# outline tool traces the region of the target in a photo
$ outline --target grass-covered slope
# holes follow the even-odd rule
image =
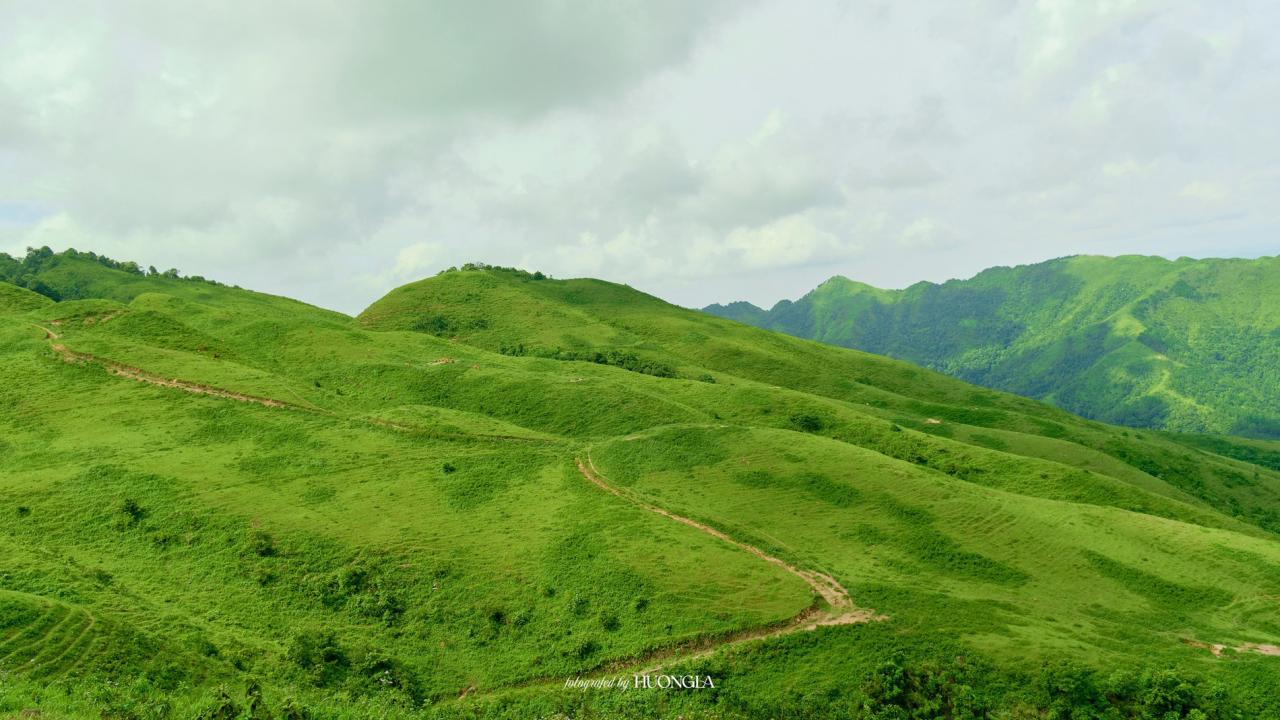
[[[333,350],[361,358],[324,377],[311,372],[324,358],[296,370],[262,361],[264,332],[243,335],[245,318],[227,309],[206,318],[186,304],[174,315],[154,311],[156,296],[145,295],[132,306],[73,300],[0,325],[4,370],[0,502],[4,507],[2,587],[32,607],[68,602],[152,648],[143,661],[91,652],[86,640],[55,660],[28,665],[20,653],[1,661],[8,672],[43,683],[83,676],[147,681],[160,694],[254,678],[270,683],[273,704],[312,693],[347,692],[371,702],[403,704],[457,696],[461,691],[583,672],[611,658],[632,656],[686,640],[785,620],[812,601],[803,583],[713,540],[623,505],[601,502],[573,469],[572,440],[445,405],[421,408],[410,382],[376,377],[398,366],[421,383],[442,381],[451,367],[431,365],[444,343],[414,336],[398,347],[405,362],[377,362],[362,351],[379,340],[351,326],[346,347],[325,333],[305,351]],[[53,643],[33,610],[3,614],[4,635]],[[271,406],[138,381],[137,377],[193,383],[278,402]],[[534,425],[559,428],[557,418],[522,416]],[[270,318],[288,333],[283,302]],[[148,341],[156,327],[166,328],[163,345]],[[278,337],[276,348],[297,340]]]
[[[29,290],[8,283],[0,282],[0,314],[20,313],[50,304],[52,301],[44,296]]]
[[[1120,717],[1268,717],[1280,714],[1273,678],[1280,659],[1255,651],[1280,642],[1275,598],[1280,595],[1280,479],[1268,444],[1119,429],[889,359],[821,345],[676,308],[625,287],[593,280],[559,281],[499,269],[452,272],[395,290],[356,319],[249,291],[66,255],[46,257],[23,280],[61,301],[1,286],[0,365],[0,714],[35,708],[55,717],[226,717],[267,707],[275,716],[754,717],[1044,717],[1056,707],[1110,709]],[[716,692],[608,693],[565,690],[564,679],[593,672],[629,672],[654,664],[716,677]],[[791,567],[831,578],[880,620],[804,629],[790,622],[830,608]],[[591,463],[616,494],[594,483],[578,463]]]
[[[707,312],[802,337],[905,359],[973,382],[1048,401],[1072,411],[1107,422],[1184,431],[1280,437],[1280,273],[1280,257],[1251,260],[1199,260],[1133,256],[1111,258],[1082,256],[1011,268],[991,268],[970,279],[937,284],[921,283],[900,291],[884,291],[837,276],[795,302],[783,301],[767,312],[743,302],[709,306]]]
[[[926,458],[942,471],[997,478],[1037,476],[1041,470],[975,472],[950,460],[952,453],[1031,465],[1027,460],[1006,460],[1010,454],[1093,471],[1108,466],[1112,474],[1165,492],[1176,492],[1273,529],[1280,529],[1280,486],[1258,468],[1193,450],[1155,433],[1117,430],[1011,394],[989,391],[907,363],[769,332],[677,307],[621,285],[590,279],[560,281],[500,270],[451,271],[394,290],[358,316],[362,326],[381,330],[398,329],[518,356],[580,360],[632,368],[634,375],[662,375],[720,385],[742,398],[732,405],[713,404],[709,414],[722,417],[730,408],[745,407],[741,419],[793,428],[812,422],[833,431],[842,412],[860,418],[848,436],[901,459]],[[915,429],[930,437],[907,444],[886,429],[893,423]],[[1058,493],[1077,483],[1057,482]]]

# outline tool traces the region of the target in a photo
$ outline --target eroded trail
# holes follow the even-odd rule
[[[426,427],[374,417],[345,417],[320,407],[289,402],[273,398],[249,394],[196,382],[166,376],[89,353],[70,349],[60,342],[61,335],[48,327],[32,323],[33,326],[43,331],[51,349],[65,362],[81,364],[90,363],[103,367],[110,375],[156,386],[181,390],[188,393],[208,396],[272,408],[280,408],[368,424],[401,432],[445,440],[477,440],[501,442],[540,443],[555,443],[554,439],[497,434],[440,432]]]
[[[580,473],[597,487],[631,504],[697,530],[779,567],[805,582],[822,600],[790,619],[760,627],[686,641],[677,645],[614,661],[598,668],[589,675],[599,676],[624,672],[649,673],[680,662],[699,659],[734,645],[811,630],[824,626],[847,625],[886,620],[887,616],[876,614],[874,610],[856,607],[848,590],[827,574],[799,568],[710,526],[645,501],[629,491],[611,485],[596,468],[588,453],[585,460],[575,460]],[[314,414],[333,415],[329,411],[165,376],[88,353],[71,350],[60,342],[61,335],[50,328],[33,324],[45,334],[50,347],[65,363],[93,363],[103,367],[112,375],[154,385],[241,402]],[[360,418],[363,422],[404,432],[423,432],[421,428],[409,424],[377,418]],[[467,439],[537,442],[552,442],[515,436],[467,434]],[[491,692],[551,682],[563,682],[561,678],[541,678],[505,687],[492,688]],[[461,697],[476,694],[474,686],[462,689]]]
[[[1234,646],[1224,643],[1209,643],[1183,637],[1182,642],[1190,646],[1207,650],[1215,657],[1223,657],[1226,650],[1232,650],[1237,653],[1252,653],[1270,656],[1280,657],[1280,646],[1269,644],[1262,644],[1249,642]]]
[[[856,607],[849,592],[833,578],[823,573],[801,569],[701,522],[677,514],[641,499],[629,491],[610,484],[598,470],[587,452],[586,460],[575,458],[577,468],[583,477],[602,490],[642,509],[688,526],[777,566],[803,580],[823,601],[812,605],[792,618],[762,626],[718,635],[707,635],[635,656],[620,658],[578,676],[588,678],[654,673],[675,664],[697,660],[737,645],[809,631],[825,626],[849,625],[888,620],[888,616],[877,614],[874,610]],[[457,696],[459,700],[537,686],[563,684],[565,677],[534,678],[515,684],[481,689],[471,686],[461,689]]]
[[[580,457],[576,462],[580,473],[589,481],[601,489],[636,506],[698,530],[781,568],[801,579],[819,596],[824,600],[827,607],[812,607],[793,618],[788,624],[745,631],[723,639],[716,643],[692,653],[675,652],[669,657],[660,658],[666,662],[644,669],[650,672],[675,662],[699,658],[726,646],[763,638],[780,636],[815,629],[821,626],[845,625],[887,620],[887,616],[876,614],[874,610],[856,607],[848,590],[828,574],[801,569],[706,524],[677,514],[646,501],[627,490],[611,485],[597,469],[588,452],[585,463]]]
[[[271,407],[282,408],[286,407],[316,413],[315,409],[274,399],[246,394],[202,384],[164,376],[88,353],[75,351],[58,342],[61,336],[50,328],[32,323],[44,332],[52,350],[65,362],[74,363],[95,363],[105,368],[110,374],[154,385],[179,389],[195,394],[202,394]]]

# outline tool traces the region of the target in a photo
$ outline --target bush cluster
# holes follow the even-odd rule
[[[38,248],[28,247],[25,255],[21,260],[0,252],[0,280],[31,290],[56,301],[67,299],[82,299],[86,296],[74,287],[57,289],[45,282],[40,276],[42,272],[56,267],[66,259],[78,259],[91,261],[108,268],[143,277],[159,277],[218,285],[218,283],[200,276],[182,276],[175,267],[161,272],[153,266],[144,268],[134,261],[120,261],[92,252],[81,252],[71,248],[58,254],[46,246]]]
[[[437,273],[437,276],[451,273],[473,271],[486,271],[506,273],[533,280],[544,280],[551,277],[539,271],[530,272],[516,267],[500,266],[479,262],[469,262],[460,266],[452,266]]]
[[[675,369],[669,364],[654,360],[643,358],[635,353],[613,349],[605,350],[567,350],[560,348],[550,349],[528,348],[522,343],[500,346],[499,353],[510,356],[530,356],[565,361],[578,361],[613,366],[633,372],[664,378],[674,378],[676,374]],[[705,375],[699,380],[714,383],[714,378],[709,375]]]

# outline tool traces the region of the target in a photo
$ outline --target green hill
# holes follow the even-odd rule
[[[1264,717],[1280,716],[1273,646],[1280,645],[1280,477],[1271,443],[1117,428],[901,362],[715,319],[611,283],[473,266],[396,289],[355,319],[289,300],[200,280],[155,274],[93,255],[38,253],[15,264],[23,284],[59,302],[13,287],[0,307],[0,680],[0,714],[37,710],[55,717],[510,717],[1067,717]],[[620,692],[566,688],[572,677],[625,677],[651,668],[715,678],[714,690]]]
[[[903,359],[982,385],[1046,401],[1088,417],[1115,424],[1280,439],[1280,257],[1251,260],[1201,260],[1132,256],[1111,258],[1082,256],[1011,268],[991,268],[968,280],[916,284],[902,291],[884,291],[836,276],[797,301],[782,301],[768,311],[741,302],[707,307],[705,312],[798,336]]]
[[[0,282],[0,313],[18,313],[23,312],[51,304],[51,300],[44,296],[34,292],[8,283]]]

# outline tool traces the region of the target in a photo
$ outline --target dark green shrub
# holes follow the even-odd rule
[[[442,315],[435,315],[430,317],[422,318],[416,321],[411,325],[411,329],[415,331],[439,335],[451,332],[456,329],[455,323],[448,318]]]
[[[124,498],[119,505],[119,512],[125,516],[126,520],[126,524],[132,526],[143,520],[147,514],[146,510],[133,498]]]
[[[246,545],[249,551],[253,554],[260,557],[269,557],[277,555],[277,550],[273,536],[266,532],[261,530],[251,530],[248,534],[246,540]]]
[[[813,413],[805,412],[797,412],[790,415],[789,419],[792,425],[799,431],[813,433],[821,431],[825,426],[825,421],[819,416]]]
[[[350,661],[346,649],[341,646],[335,633],[331,630],[301,630],[291,638],[286,653],[286,659],[305,673],[314,684],[323,687],[332,685],[345,676],[350,668]]]

